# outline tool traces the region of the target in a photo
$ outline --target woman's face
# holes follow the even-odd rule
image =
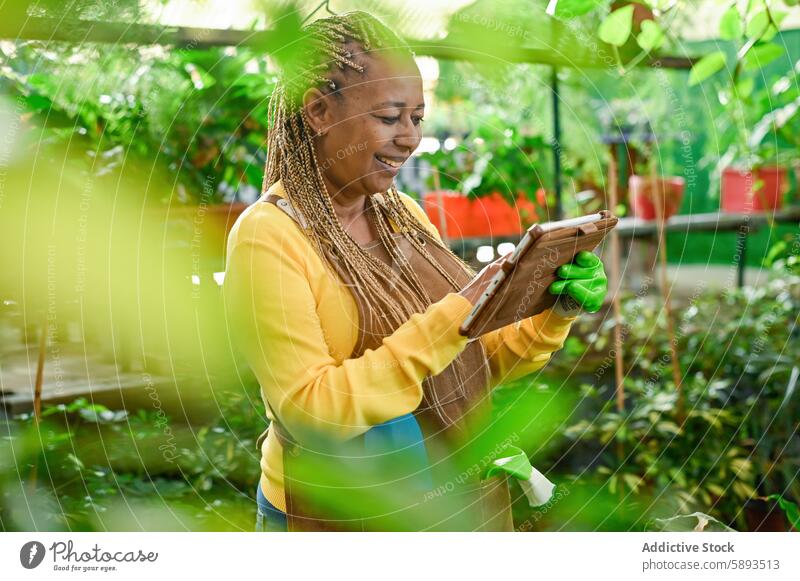
[[[365,196],[388,189],[401,166],[419,145],[422,135],[421,121],[424,113],[424,101],[421,76],[415,63],[409,58],[398,62],[368,54],[359,59],[366,67],[365,73],[350,72],[339,95],[328,94],[322,97],[317,91],[316,98],[306,100],[306,115],[315,131],[323,130],[323,135],[316,138],[316,152],[322,175],[333,197],[345,192],[350,196]]]

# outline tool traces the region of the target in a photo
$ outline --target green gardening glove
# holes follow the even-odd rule
[[[556,486],[533,466],[523,450],[515,446],[507,445],[493,461],[482,477],[487,479],[498,474],[506,473],[515,477],[528,501],[529,506],[534,507],[542,506],[551,500]]]
[[[602,307],[608,288],[607,278],[605,274],[602,261],[593,253],[586,251],[581,251],[576,256],[573,262],[562,266],[556,271],[560,279],[550,285],[549,293],[572,299],[579,306],[588,312],[592,313],[596,312]]]

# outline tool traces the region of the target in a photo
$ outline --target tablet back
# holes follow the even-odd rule
[[[572,262],[579,251],[593,251],[603,239],[616,225],[618,220],[607,211],[601,211],[599,220],[577,226],[561,228],[546,232],[539,226],[533,226],[534,243],[517,260],[515,266],[499,286],[467,330],[467,335],[472,338],[537,314],[553,306],[558,297],[548,292],[549,286],[558,279],[556,272],[559,266]]]

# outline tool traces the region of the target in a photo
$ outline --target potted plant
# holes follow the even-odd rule
[[[636,217],[645,220],[667,220],[678,212],[682,202],[685,189],[685,178],[678,176],[664,176],[657,173],[657,152],[655,146],[655,135],[649,134],[650,138],[639,145],[639,150],[643,153],[642,158],[634,165],[633,170],[628,179],[628,198],[631,214]]]
[[[728,135],[730,142],[721,160],[721,210],[729,212],[741,212],[775,210],[781,208],[788,183],[788,170],[796,151],[796,114],[800,103],[800,99],[787,90],[787,76],[769,81],[761,90],[750,91],[749,85],[745,85],[741,106],[747,109],[741,112],[746,128],[730,127]]]
[[[452,238],[519,235],[529,225],[547,214],[547,195],[543,187],[547,145],[542,136],[522,136],[512,129],[507,129],[499,138],[479,130],[450,150],[440,150],[424,157],[435,169],[428,181],[433,189],[422,196],[423,206],[431,221]]]
[[[717,91],[723,114],[717,119],[724,153],[720,158],[717,170],[720,176],[721,210],[729,212],[741,212],[775,210],[781,207],[787,183],[787,163],[790,159],[794,131],[789,128],[796,123],[800,100],[790,88],[791,84],[784,76],[757,90],[757,81],[765,77],[764,67],[785,55],[785,49],[779,44],[772,41],[787,13],[776,9],[775,4],[752,2],[743,7],[734,2],[720,19],[719,37],[733,43],[736,51],[732,58],[720,49],[707,55],[694,64],[689,76],[689,86],[696,85],[714,77],[715,73],[728,69],[727,82]]]
[[[601,123],[605,127],[603,140],[612,147],[612,154],[618,161],[621,166],[623,184],[627,173],[627,198],[630,215],[645,220],[668,219],[680,209],[685,187],[685,179],[678,176],[653,175],[651,168],[658,153],[656,145],[657,139],[651,122],[664,116],[660,112],[645,111],[638,99],[614,99],[600,113]]]
[[[679,210],[683,197],[685,186],[684,178],[677,176],[658,176],[654,179],[648,175],[633,174],[629,178],[629,201],[632,215],[643,220],[655,220],[659,218],[659,212],[662,220],[667,220]],[[659,209],[656,204],[660,205]]]

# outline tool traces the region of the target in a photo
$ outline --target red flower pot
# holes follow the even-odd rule
[[[521,215],[528,221],[537,220],[536,206],[522,194],[518,197],[513,208],[498,192],[476,199],[470,199],[458,192],[444,191],[440,192],[428,192],[423,195],[423,207],[428,217],[440,232],[444,232],[445,226],[449,238],[456,239],[461,238],[518,235],[524,231]],[[441,195],[441,207],[439,201],[439,195]]]
[[[646,220],[656,220],[657,216],[653,188],[653,179],[647,176],[631,175],[628,182],[631,211],[634,216]],[[683,197],[685,186],[685,180],[680,177],[656,177],[657,196],[662,199],[662,215],[665,220],[675,214],[680,207]]]
[[[721,183],[721,209],[726,212],[741,213],[747,213],[754,211],[776,210],[781,208],[787,180],[787,172],[786,168],[771,166],[759,168],[751,172],[728,168],[723,171]],[[753,188],[757,185],[761,186],[754,192]]]

